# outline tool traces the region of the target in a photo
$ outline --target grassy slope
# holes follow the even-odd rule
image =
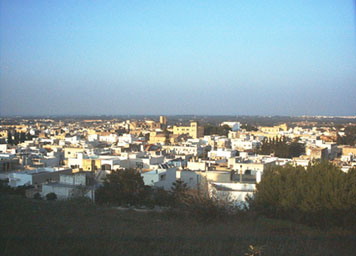
[[[226,222],[202,223],[180,217],[171,217],[165,214],[149,213],[126,212],[70,202],[50,202],[30,200],[15,196],[0,196],[0,255],[166,255],[244,255],[248,250],[249,245],[263,246],[263,255],[355,255],[356,249],[356,241],[355,234],[340,230],[324,232],[287,222],[260,218],[256,220],[243,220],[235,218]]]

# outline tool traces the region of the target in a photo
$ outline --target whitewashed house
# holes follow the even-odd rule
[[[58,183],[53,183],[43,184],[41,196],[45,197],[48,193],[55,193],[59,200],[64,200],[77,197],[86,197],[94,201],[95,195],[95,190],[92,177],[90,173],[86,172],[79,172],[77,173],[60,175],[60,179]]]
[[[40,168],[38,169],[21,171],[19,172],[12,172],[8,174],[9,184],[9,186],[13,187],[24,186],[40,185],[46,182],[51,181],[59,181],[59,178],[61,174],[68,174],[72,173],[72,169],[65,169],[45,168]]]

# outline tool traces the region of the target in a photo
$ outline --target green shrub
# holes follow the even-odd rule
[[[348,226],[356,224],[356,219],[351,217],[356,215],[356,170],[352,169],[347,173],[342,172],[339,168],[328,162],[315,162],[306,169],[302,167],[294,167],[289,165],[284,167],[277,166],[265,171],[261,182],[256,187],[256,191],[253,197],[248,200],[250,209],[269,217],[278,218],[283,218],[292,220],[311,225],[323,227],[335,225],[340,226]]]
[[[97,189],[95,197],[98,204],[117,205],[138,205],[143,204],[145,200],[147,195],[147,191],[143,181],[143,179],[138,171],[134,169],[126,169],[124,170],[112,171],[112,173],[108,175],[105,181],[103,186]]]
[[[209,222],[215,220],[220,220],[226,218],[229,214],[229,208],[227,202],[210,197],[206,194],[195,191],[190,191],[185,194],[185,196],[180,198],[181,202],[181,206],[185,211],[187,213],[192,217],[200,221],[205,221]]]
[[[42,198],[40,193],[38,192],[34,194],[33,198],[37,200],[41,200]]]
[[[57,195],[54,193],[48,193],[46,196],[46,200],[52,201],[57,199]]]
[[[25,198],[25,193],[27,189],[33,188],[33,186],[26,185],[14,187],[10,187],[8,184],[9,182],[8,178],[7,180],[0,180],[0,193],[16,195],[24,196]]]
[[[8,184],[9,180],[8,179],[6,180],[0,180],[0,192],[3,193],[9,194],[14,191],[13,190]]]
[[[154,205],[161,206],[172,206],[173,204],[174,199],[173,195],[169,192],[161,188],[157,188],[159,189],[156,189],[151,192],[152,194],[153,200],[152,200]]]

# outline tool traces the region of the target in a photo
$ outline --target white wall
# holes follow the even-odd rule
[[[26,185],[32,185],[32,176],[31,174],[21,173],[10,173],[8,177],[9,177],[9,186],[14,187]]]
[[[160,173],[164,173],[167,171],[164,169],[159,169],[148,172],[142,173],[141,175],[143,178],[144,184],[148,186],[154,186],[156,182],[160,181],[159,180],[159,175]]]
[[[211,196],[215,196],[218,199],[225,200],[236,206],[240,206],[244,203],[246,202],[246,196],[253,196],[253,192],[254,192],[256,188],[256,184],[236,183],[211,183],[218,186],[216,187],[215,187],[211,185],[208,187],[210,187],[209,191]],[[219,190],[221,189],[219,188],[225,188],[223,189]]]
[[[194,172],[190,171],[181,171],[177,172],[177,177],[179,172],[180,176],[180,180],[187,184],[187,187],[191,189],[196,189],[198,186],[200,182],[200,175]]]
[[[51,193],[55,193],[57,197],[58,200],[65,200],[70,198],[74,195],[76,190],[76,186],[64,186],[60,184],[44,184],[42,187],[42,191],[41,196],[44,197],[48,194]],[[92,201],[94,198],[94,192],[93,188],[87,188],[88,191],[85,193],[85,197],[87,197],[91,199]]]
[[[0,152],[5,153],[6,153],[7,149],[7,144],[0,144]]]
[[[194,170],[192,171],[199,170],[204,171],[206,168],[206,162],[189,162],[187,164],[187,168],[190,170]]]
[[[86,184],[86,175],[82,173],[76,173],[78,174],[66,175],[60,175],[60,179],[59,183],[63,184],[74,185],[81,185],[85,186]]]

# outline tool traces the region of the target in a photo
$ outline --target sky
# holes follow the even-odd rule
[[[172,1],[120,1],[68,0],[62,1],[22,0],[1,0],[0,5],[0,116],[25,115],[121,115],[132,114],[143,115],[174,114],[218,115],[356,115],[356,14],[355,1],[337,0],[280,0]]]

